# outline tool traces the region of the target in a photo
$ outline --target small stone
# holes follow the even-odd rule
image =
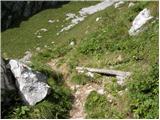
[[[40,51],[40,47],[38,47],[37,46],[36,51]]]
[[[123,1],[121,1],[119,2],[114,5],[116,9],[117,8],[121,6],[119,5],[122,5],[126,2]]]
[[[76,44],[72,41],[70,44],[72,46]]]
[[[117,59],[118,61],[122,61],[122,56],[120,54]]]
[[[129,8],[135,5],[133,2],[130,2],[128,6],[128,8]]]
[[[80,86],[81,85],[76,85],[75,87],[77,90]]]
[[[37,38],[42,38],[42,36],[38,35]]]
[[[114,98],[111,94],[108,94],[107,99],[108,97],[109,102],[112,102]]]
[[[59,34],[60,33],[55,34],[58,36]]]
[[[85,31],[85,34],[89,33],[88,32],[88,31],[89,30]]]
[[[121,97],[122,96],[124,92],[123,91],[119,91],[118,93]]]
[[[96,22],[100,20],[99,16],[97,19],[96,17]]]
[[[102,95],[104,94],[104,89],[99,89],[97,92]]]
[[[56,21],[52,20],[48,20],[48,23],[54,23]]]
[[[40,30],[44,32],[45,32],[49,31],[45,28],[41,28]]]
[[[76,15],[72,13],[67,13],[66,16],[67,16],[66,20],[73,19],[75,16],[76,18]]]
[[[93,78],[94,77],[94,73],[88,72],[87,71],[86,75]]]
[[[121,76],[116,76],[117,80],[117,84],[122,85],[123,85],[125,77]]]
[[[56,42],[53,41],[50,43],[54,44]]]

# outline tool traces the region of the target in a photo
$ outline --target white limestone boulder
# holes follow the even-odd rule
[[[140,32],[140,28],[148,21],[153,18],[150,13],[150,10],[146,8],[144,9],[137,15],[132,23],[132,25],[129,31],[128,31],[130,36],[132,36],[136,35]]]
[[[48,84],[46,83],[47,77],[41,73],[36,71],[32,71],[31,68],[30,68],[24,64],[16,60],[10,60],[9,62],[10,68],[13,74],[16,79],[16,86],[17,86],[24,101],[26,103],[30,105],[34,105],[42,100],[46,97],[50,90]]]

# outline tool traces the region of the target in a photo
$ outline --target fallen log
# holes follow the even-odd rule
[[[131,75],[131,73],[130,72],[126,72],[115,70],[100,69],[95,68],[81,67],[76,67],[76,70],[81,71],[85,71],[95,73],[104,74],[108,76],[113,76],[117,77],[117,76],[125,78]]]

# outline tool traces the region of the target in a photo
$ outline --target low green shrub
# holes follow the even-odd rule
[[[123,114],[119,111],[117,111],[117,110],[112,104],[108,102],[107,97],[105,95],[101,95],[96,92],[97,91],[92,91],[87,98],[86,102],[85,103],[85,111],[87,114],[86,118],[93,119],[103,119],[101,118],[105,119],[118,118],[120,118],[118,119],[123,118]]]
[[[144,74],[141,73],[141,72],[134,75],[133,80],[128,84],[129,86],[129,95],[131,102],[131,103],[130,107],[133,113],[135,118],[148,118],[146,119],[158,118],[159,114],[158,115],[159,107],[158,108],[159,104],[158,102],[160,100],[158,99],[159,91],[158,85],[159,85],[158,63],[157,63],[153,65],[150,71],[149,71]]]
[[[109,118],[109,115],[107,111],[111,110],[110,109],[110,105],[107,101],[106,97],[97,93],[96,91],[92,91],[88,97],[87,98],[85,105],[85,110],[87,114],[87,118],[93,119],[97,118],[96,119],[100,118],[98,119],[103,118]]]
[[[91,79],[90,77],[85,75],[86,74],[78,74],[74,73],[71,79],[71,82],[81,85],[84,85],[92,80]]]

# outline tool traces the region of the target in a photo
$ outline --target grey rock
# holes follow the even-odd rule
[[[7,95],[8,92],[11,91],[15,91],[16,90],[15,85],[15,81],[13,80],[15,80],[11,71],[7,68],[6,63],[6,62],[2,57],[1,59],[1,102],[3,102],[7,103],[7,102],[9,98]]]
[[[34,105],[42,100],[49,94],[50,88],[47,83],[47,77],[41,73],[36,71],[31,71],[33,70],[24,64],[16,60],[11,60],[10,59],[9,64],[11,68],[12,74],[13,72],[15,79],[16,77],[16,85],[18,88],[21,94],[21,96],[24,102],[30,105]]]

